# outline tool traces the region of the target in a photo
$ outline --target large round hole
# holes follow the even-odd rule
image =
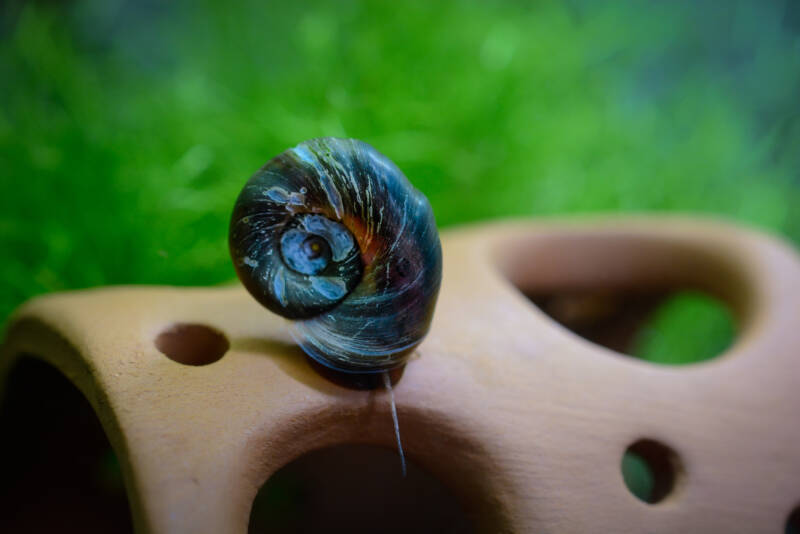
[[[0,532],[121,533],[133,531],[128,502],[119,463],[91,406],[79,390],[52,366],[34,358],[22,357],[12,368],[6,378],[2,405],[0,411]]]
[[[219,360],[230,349],[230,344],[224,334],[206,325],[187,323],[176,323],[161,332],[155,339],[155,345],[157,349],[171,359],[182,364],[198,366],[210,364]]]
[[[800,534],[800,504],[798,504],[790,514],[787,519],[785,527],[785,534]]]
[[[512,283],[538,307],[557,322],[584,338],[618,352],[660,364],[689,364],[714,358],[730,347],[735,336],[734,308],[738,317],[745,316],[751,300],[751,288],[738,266],[719,259],[723,256],[692,242],[610,232],[606,235],[570,233],[534,238],[523,246],[518,243],[498,250],[500,268]]]
[[[546,295],[530,295],[531,300],[553,319],[584,338],[622,353],[655,363],[678,365],[700,362],[720,355],[732,344],[735,333],[734,319],[727,306],[716,298],[696,291],[680,291],[672,293],[632,293],[604,291],[558,293]]]
[[[622,476],[626,486],[632,494],[642,501],[651,504],[658,503],[672,493],[676,486],[679,477],[683,476],[683,471],[677,454],[667,446],[650,439],[642,439],[629,446],[622,457],[621,466]]]
[[[249,530],[251,534],[279,532],[286,533],[302,532],[397,533],[467,533],[475,531],[457,498],[441,482],[412,462],[408,463],[407,478],[402,478],[400,460],[395,450],[363,445],[343,445],[308,453],[280,469],[261,488],[252,506]]]

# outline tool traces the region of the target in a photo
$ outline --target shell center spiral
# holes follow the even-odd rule
[[[296,272],[307,275],[316,275],[324,271],[332,261],[339,262],[347,256],[355,245],[353,237],[346,227],[321,215],[311,214],[299,216],[296,224],[284,231],[281,237],[281,250],[285,263]]]

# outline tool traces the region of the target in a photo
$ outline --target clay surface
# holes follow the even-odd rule
[[[444,255],[443,284],[431,332],[416,352],[395,387],[403,443],[409,457],[455,490],[482,531],[561,533],[782,532],[787,516],[800,500],[800,260],[795,252],[775,238],[719,222],[678,217],[498,223],[446,232],[442,237]],[[214,288],[118,287],[50,295],[27,302],[13,317],[0,356],[4,369],[20,354],[34,354],[60,368],[90,400],[121,459],[138,533],[246,533],[252,499],[271,473],[305,452],[337,444],[364,443],[395,447],[386,392],[344,389],[317,374],[288,336],[284,320],[264,310],[238,286]],[[697,288],[722,298],[734,311],[740,328],[736,342],[724,355],[704,363],[671,368],[647,363],[594,344],[561,327],[523,294],[594,289],[665,292],[676,288]],[[660,503],[646,504],[629,493],[619,471],[625,448],[643,438],[665,445],[677,454],[675,484]],[[185,347],[177,324],[204,325],[214,330],[199,343],[189,327]],[[183,363],[164,356],[155,342],[163,333],[161,349],[186,353]]]

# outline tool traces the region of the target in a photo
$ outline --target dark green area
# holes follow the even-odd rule
[[[655,485],[655,476],[647,462],[639,455],[633,452],[626,451],[622,458],[621,469],[624,482],[629,491],[639,499],[645,502],[650,502]]]
[[[659,306],[634,338],[630,354],[652,362],[677,365],[708,360],[721,354],[731,345],[735,332],[734,320],[729,309],[719,301],[703,294],[692,292],[682,292],[672,296]]]
[[[787,519],[785,527],[785,534],[800,534],[800,505],[798,505],[791,513]]]
[[[795,1],[667,2],[570,1],[516,2],[185,2],[169,3],[96,0],[83,2],[6,2],[0,10],[0,320],[27,297],[50,291],[118,283],[217,284],[234,278],[225,244],[229,212],[242,183],[271,156],[307,138],[329,135],[360,137],[393,159],[431,200],[440,226],[505,216],[535,216],[589,212],[688,211],[722,215],[800,240],[800,9]]]

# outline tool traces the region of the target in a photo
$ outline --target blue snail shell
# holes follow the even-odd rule
[[[306,353],[324,365],[346,372],[379,372],[400,366],[428,332],[441,282],[441,248],[432,210],[426,198],[412,186],[402,172],[387,158],[364,142],[352,139],[323,138],[306,141],[272,159],[248,180],[235,205],[230,226],[229,245],[237,275],[256,300],[273,312],[293,320],[292,334]]]

